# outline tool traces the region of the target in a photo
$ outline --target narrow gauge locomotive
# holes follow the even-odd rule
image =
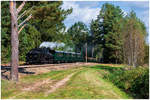
[[[33,49],[27,53],[26,58],[26,63],[29,64],[37,64],[52,63],[65,63],[69,62],[67,63],[72,62],[81,62],[85,61],[85,60],[81,53],[70,52],[58,51],[52,50],[48,48],[37,48]]]

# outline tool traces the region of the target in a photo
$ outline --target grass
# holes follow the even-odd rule
[[[142,66],[135,68],[132,67],[132,69],[127,67],[127,66],[114,67],[114,64],[113,66],[97,65],[99,66],[90,67],[100,71],[101,76],[103,79],[108,81],[112,83],[116,86],[121,89],[134,98],[143,99],[147,99],[149,95],[149,71],[148,67],[140,67]]]
[[[77,73],[71,79],[67,84],[67,85],[60,89],[59,89],[55,92],[51,94],[47,97],[46,96],[47,100],[49,98],[55,99],[54,98],[58,99],[62,98],[63,99],[77,99],[75,98],[84,99],[107,99],[111,98],[113,99],[126,98],[130,98],[129,96],[115,86],[111,83],[101,78],[99,72],[97,70],[89,68],[85,68],[85,69]]]
[[[80,68],[74,68],[69,70],[55,71],[51,71],[48,73],[46,73],[38,75],[32,75],[26,76],[19,80],[19,82],[17,84],[13,82],[5,80],[2,80],[2,98],[5,99],[10,98],[15,96],[15,98],[38,98],[43,95],[43,90],[39,91],[38,90],[38,94],[36,91],[29,91],[25,92],[21,90],[22,88],[26,87],[31,86],[38,82],[42,82],[42,80],[51,79],[53,81],[53,85],[54,84],[58,81],[66,77],[67,75],[72,73],[78,70],[80,70]],[[44,88],[45,90],[46,86],[44,84],[45,88],[43,87],[41,88]],[[47,85],[49,85],[48,83]]]
[[[86,66],[78,68],[74,68],[65,70],[57,71],[51,71],[48,73],[37,75],[32,75],[26,76],[19,80],[21,81],[18,83],[17,84],[10,81],[4,80],[2,80],[2,99],[14,98],[25,99],[58,99],[62,98],[67,99],[110,99],[108,98],[115,99],[121,99],[133,98],[127,94],[123,91],[121,90],[112,83],[110,81],[106,80],[102,77],[105,77],[103,76],[117,70],[121,70],[123,65],[115,67],[117,66],[115,66],[111,67],[111,65],[107,66],[101,65],[97,65],[99,66],[94,66],[88,67]],[[76,72],[75,73],[67,83],[63,86],[47,96],[43,95],[50,89],[50,86],[54,84],[58,81],[61,80],[69,75],[74,72]],[[49,79],[53,81],[52,83],[46,84],[43,85],[33,90],[28,91],[26,92],[21,89],[27,86],[34,86],[37,82],[41,82],[43,80],[47,80],[45,79]]]

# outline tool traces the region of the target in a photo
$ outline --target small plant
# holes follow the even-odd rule
[[[139,67],[134,69],[128,70],[116,69],[116,71],[114,71],[109,74],[104,76],[104,78],[105,78],[110,81],[114,83],[115,85],[124,90],[127,92],[131,93],[131,94],[137,98],[143,98],[145,99],[149,97],[149,69],[146,67],[147,68],[143,67]]]

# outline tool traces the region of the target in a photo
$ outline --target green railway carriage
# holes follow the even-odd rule
[[[84,57],[80,54],[82,53],[69,52],[59,51],[55,51],[54,55],[53,53],[54,61],[55,62],[61,63],[68,62],[83,62],[84,61]]]
[[[48,48],[37,48],[33,49],[29,52],[27,53],[26,58],[26,63],[28,64],[43,63],[62,63],[77,62],[84,62],[85,60],[82,54],[80,53],[70,52],[58,51],[52,50]]]

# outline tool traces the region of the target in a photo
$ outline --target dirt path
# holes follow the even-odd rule
[[[39,81],[34,84],[31,85],[23,88],[20,90],[23,92],[21,92],[16,95],[12,97],[10,97],[11,99],[16,98],[16,97],[25,93],[28,92],[40,89],[42,87],[40,86],[50,85],[48,87],[51,89],[47,91],[45,91],[45,95],[43,96],[48,96],[49,94],[53,92],[57,89],[64,85],[65,85],[66,82],[70,80],[70,79],[75,73],[76,72],[73,73],[69,75],[63,79],[59,81],[53,85],[51,84],[53,84],[53,80],[50,79],[50,78],[42,80],[43,81]]]
[[[16,98],[16,97],[25,93],[26,92],[36,90],[40,88],[42,86],[47,84],[51,84],[53,81],[52,80],[48,78],[49,79],[47,79],[40,81],[39,81],[34,84],[27,87],[22,88],[21,91],[23,92],[21,92],[16,95],[12,97],[9,98],[11,99]]]
[[[22,91],[30,91],[38,89],[36,88],[40,88],[40,86],[47,84],[49,84],[53,82],[52,80],[48,79],[44,80],[42,82],[40,81],[36,83],[35,84],[28,87],[23,88]]]
[[[56,89],[60,88],[62,86],[68,81],[70,80],[70,78],[76,73],[73,73],[67,76],[67,77],[53,85],[54,86],[50,86],[53,87],[48,91],[45,93],[45,96],[47,96],[51,93],[55,91],[56,91]]]

